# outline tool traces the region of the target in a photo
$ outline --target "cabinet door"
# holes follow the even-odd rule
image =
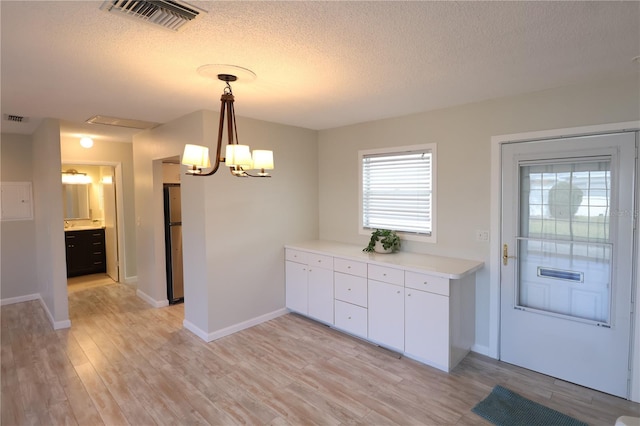
[[[337,300],[335,302],[335,327],[358,337],[367,338],[367,309],[359,306]]]
[[[286,261],[285,276],[285,281],[286,307],[292,310],[306,315],[308,312],[308,298],[307,275],[307,266],[304,264]]]
[[[65,234],[67,265],[67,276],[70,277],[82,275],[92,272],[93,262],[91,247],[91,242],[89,235],[86,231],[68,231]]]
[[[449,298],[441,295],[406,288],[405,301],[405,352],[411,357],[445,371],[449,370]]]
[[[308,315],[316,319],[330,324],[334,324],[334,297],[333,274],[333,270],[316,267],[310,267],[308,271]]]
[[[373,280],[368,280],[368,338],[384,347],[400,351],[404,351],[404,296],[405,289],[401,286],[384,283]]]

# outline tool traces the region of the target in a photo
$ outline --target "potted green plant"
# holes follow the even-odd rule
[[[396,232],[391,230],[377,229],[372,232],[368,246],[363,249],[364,252],[390,253],[398,251],[400,247],[400,239]]]

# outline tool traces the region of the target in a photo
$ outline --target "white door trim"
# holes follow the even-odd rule
[[[579,136],[624,131],[640,131],[640,121],[627,122],[559,129],[514,134],[491,136],[491,190],[490,235],[494,236],[490,243],[489,282],[490,297],[489,302],[489,340],[488,355],[497,359],[499,355],[500,301],[501,224],[501,147],[503,143]],[[640,402],[640,356],[632,356],[632,368],[631,401]],[[634,317],[635,330],[632,345],[632,352],[640,355],[640,309],[636,309]],[[640,263],[640,231],[635,242],[636,248],[637,264]],[[634,271],[634,294],[640,293],[638,289],[638,271]],[[636,201],[640,196],[640,185],[636,185]],[[638,218],[636,216],[636,227]]]

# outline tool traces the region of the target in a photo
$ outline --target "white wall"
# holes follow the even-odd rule
[[[0,221],[1,256],[0,295],[1,300],[8,302],[12,299],[16,301],[23,300],[25,296],[33,298],[39,291],[37,283],[36,265],[35,220],[22,220],[20,221]],[[32,144],[30,136],[13,134],[2,134],[0,145],[0,181],[5,182],[33,182],[32,161]]]
[[[284,244],[318,237],[317,156],[317,132],[309,130],[238,117],[237,124],[241,142],[256,148],[273,149],[275,158],[273,178],[234,178],[223,165],[213,177],[181,177],[182,196],[185,285],[185,324],[202,337],[209,340],[238,325],[284,309]],[[166,280],[164,276],[164,261],[154,256],[163,252],[161,197],[162,174],[161,159],[181,155],[185,143],[208,144],[213,154],[219,114],[209,111],[200,111],[135,136],[133,141],[136,176],[136,210],[138,218],[138,285],[152,303],[159,305],[166,297]]]
[[[61,153],[62,163],[98,164],[110,165],[114,166],[120,164],[122,173],[122,188],[116,188],[123,212],[124,229],[122,230],[122,238],[124,242],[123,255],[123,264],[124,280],[128,282],[135,281],[137,273],[136,262],[136,238],[135,215],[134,175],[133,160],[133,148],[131,142],[122,142],[94,140],[94,146],[90,149],[82,148],[79,144],[79,137],[61,136]]]
[[[65,245],[63,222],[63,210],[61,193],[60,128],[58,120],[45,119],[33,135],[34,214],[36,229],[36,262],[35,266],[37,273],[38,289],[49,318],[54,328],[70,327],[68,308]]]
[[[368,237],[358,234],[358,174],[357,152],[362,149],[430,143],[436,143],[438,152],[437,224],[438,242],[433,244],[404,241],[402,250],[439,255],[475,259],[490,263],[489,243],[475,241],[475,230],[490,230],[490,215],[491,137],[495,135],[637,120],[640,116],[640,81],[636,75],[625,79],[598,82],[483,102],[408,116],[319,131],[319,160],[320,238],[330,240],[366,245]],[[485,267],[476,277],[476,350],[489,353],[490,331],[489,269]]]

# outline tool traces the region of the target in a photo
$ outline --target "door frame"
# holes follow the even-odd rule
[[[65,159],[61,159],[61,165],[72,164],[94,166],[104,166],[113,167],[116,191],[116,197],[115,201],[116,205],[116,227],[118,260],[119,278],[120,283],[131,285],[133,283],[128,281],[125,273],[126,269],[126,260],[124,226],[124,206],[122,162],[98,161],[77,161]]]
[[[493,237],[490,242],[489,283],[489,346],[486,350],[486,355],[499,360],[500,298],[501,245],[502,241],[501,228],[501,205],[502,201],[501,176],[501,145],[506,143],[601,134],[624,131],[640,131],[640,121],[625,122],[560,129],[492,136],[491,141],[491,184],[490,231]],[[640,356],[632,356],[632,367],[630,400],[640,403]],[[640,310],[636,307],[633,318],[631,350],[633,354],[640,354]],[[635,210],[636,214],[636,228],[638,228],[638,219],[637,215],[640,192],[638,181],[639,169],[638,160],[636,160]],[[637,300],[637,296],[640,292],[638,288],[638,270],[634,267],[632,287],[633,300]],[[640,264],[640,229],[636,234],[634,245],[636,264]]]

